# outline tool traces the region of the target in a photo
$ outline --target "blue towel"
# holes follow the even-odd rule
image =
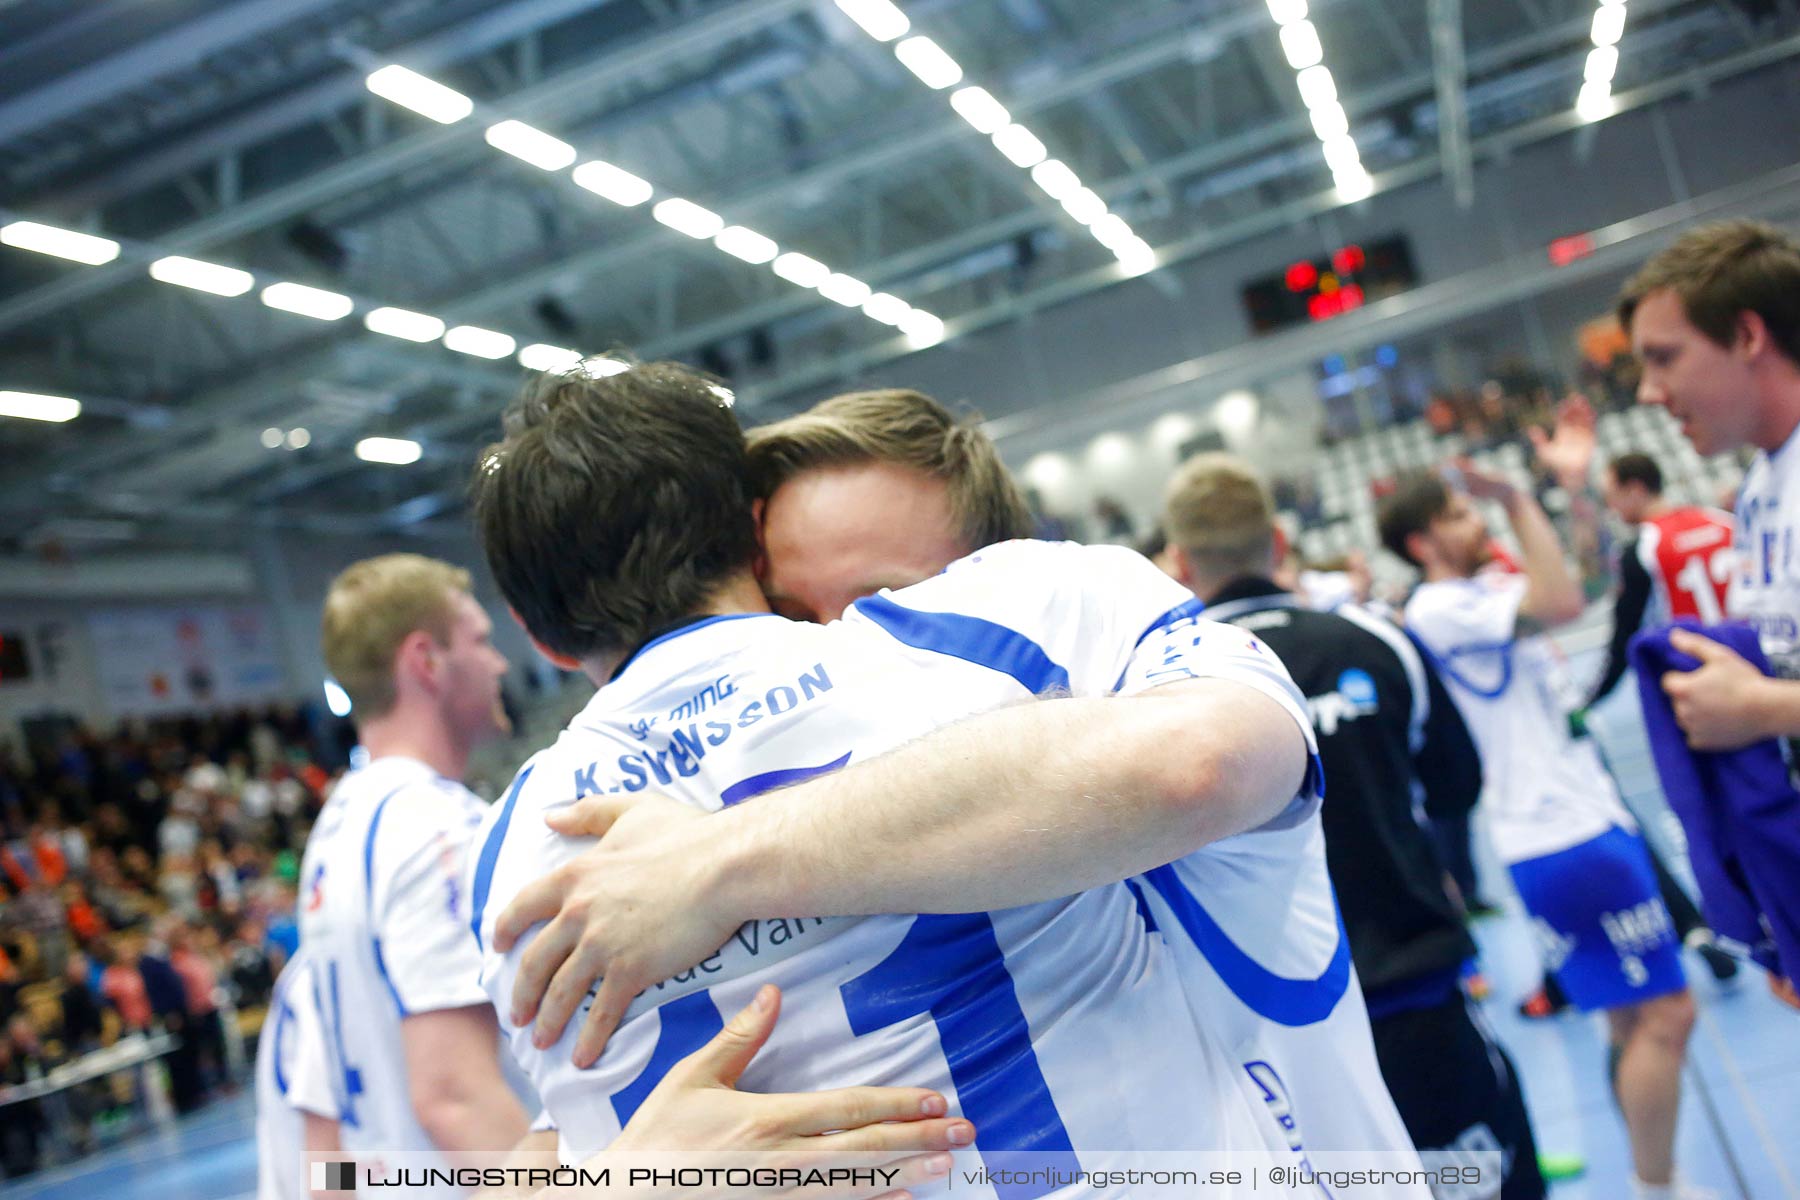
[[[1770,738],[1731,752],[1697,752],[1690,749],[1659,682],[1665,672],[1695,670],[1699,661],[1672,648],[1668,635],[1677,626],[1719,641],[1768,674],[1768,666],[1753,627],[1735,622],[1709,626],[1684,618],[1672,625],[1647,630],[1632,638],[1629,655],[1636,672],[1650,744],[1667,799],[1686,831],[1690,861],[1700,888],[1703,913],[1717,936],[1745,947],[1752,959],[1771,971],[1791,978],[1800,964],[1800,792],[1795,791],[1779,742]]]

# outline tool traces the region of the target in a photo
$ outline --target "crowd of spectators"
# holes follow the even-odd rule
[[[331,781],[307,718],[292,708],[126,724],[108,735],[77,728],[34,746],[0,744],[0,1092],[128,1034],[163,1032],[177,1041],[166,1062],[170,1096],[179,1111],[190,1111],[233,1084],[227,1066],[225,1021],[265,1006],[276,974],[297,943],[295,907],[300,850]],[[0,1139],[0,1177],[23,1173],[38,1165],[44,1116],[33,1103],[8,1105]],[[136,1097],[122,1077],[80,1091],[75,1100],[79,1139],[126,1118]]]

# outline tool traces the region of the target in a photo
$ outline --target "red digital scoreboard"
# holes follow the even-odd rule
[[[1328,320],[1355,310],[1372,301],[1414,286],[1418,280],[1406,238],[1398,236],[1374,242],[1348,244],[1321,258],[1292,261],[1280,274],[1252,281],[1243,287],[1244,304],[1253,330],[1259,335],[1298,325]]]

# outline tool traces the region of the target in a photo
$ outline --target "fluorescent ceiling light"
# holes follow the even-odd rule
[[[1060,160],[1048,159],[1031,168],[1033,181],[1050,197],[1059,201],[1081,190],[1083,186],[1075,172]]]
[[[817,286],[820,293],[828,299],[847,307],[859,307],[870,298],[872,290],[869,285],[853,277],[839,273],[834,273]]]
[[[1616,103],[1612,96],[1609,83],[1591,81],[1584,84],[1578,96],[1576,104],[1576,112],[1584,121],[1591,122],[1603,119],[1614,114],[1617,109]]]
[[[583,361],[583,369],[591,378],[605,378],[626,372],[631,369],[631,364],[625,361],[605,356],[594,356]]]
[[[1043,143],[1023,125],[1010,124],[992,133],[993,144],[1015,165],[1022,168],[1030,168],[1044,161],[1048,154]]]
[[[780,255],[774,260],[772,269],[778,276],[803,288],[816,288],[832,274],[828,266],[806,255],[795,252],[788,252]]]
[[[1321,142],[1329,141],[1346,135],[1350,131],[1347,116],[1341,105],[1334,101],[1311,109],[1310,118],[1314,132]]]
[[[862,28],[870,36],[881,42],[891,41],[907,33],[910,28],[910,22],[906,15],[889,0],[835,0],[837,6]]]
[[[1352,203],[1365,199],[1373,194],[1373,181],[1368,172],[1360,168],[1354,170],[1334,173],[1334,181],[1340,200],[1346,203]]]
[[[149,275],[158,281],[228,297],[242,296],[254,286],[254,278],[251,273],[239,269],[180,256],[168,256],[154,261],[149,268]]]
[[[446,86],[401,66],[389,65],[370,74],[365,81],[369,91],[443,124],[453,123],[467,117],[473,110],[473,102],[466,96]]]
[[[1103,245],[1113,249],[1136,240],[1136,236],[1126,221],[1116,214],[1109,213],[1089,225],[1089,232]]]
[[[1323,145],[1324,156],[1328,166],[1335,173],[1355,172],[1362,169],[1359,152],[1354,139],[1346,135],[1326,140]]]
[[[1128,277],[1140,276],[1154,269],[1160,264],[1154,249],[1140,238],[1134,238],[1129,242],[1114,248],[1122,273]]]
[[[1062,198],[1061,203],[1066,212],[1074,219],[1084,225],[1088,225],[1106,215],[1107,207],[1103,199],[1090,188],[1083,187],[1069,196]]]
[[[262,289],[261,300],[267,306],[320,320],[335,321],[349,315],[356,305],[349,296],[290,282],[279,282]]]
[[[1329,68],[1319,63],[1298,72],[1296,80],[1303,102],[1307,108],[1312,109],[1336,102],[1338,97],[1335,81]]]
[[[1272,17],[1279,26],[1286,26],[1308,18],[1308,10],[1306,0],[1267,0],[1267,6]]]
[[[516,340],[508,334],[475,326],[462,325],[448,329],[443,335],[444,345],[454,351],[485,359],[494,360],[509,356],[515,351]]]
[[[1588,54],[1584,70],[1584,77],[1587,82],[1594,83],[1610,84],[1615,74],[1619,59],[1619,52],[1616,46],[1595,46]]]
[[[559,171],[573,163],[578,155],[575,148],[562,140],[517,120],[506,120],[489,127],[484,136],[486,141],[492,146],[546,171]]]
[[[120,253],[120,244],[110,239],[63,229],[31,221],[15,221],[0,228],[0,243],[89,265],[100,265],[113,261]]]
[[[741,260],[758,265],[770,262],[779,254],[778,246],[772,239],[742,226],[731,226],[721,230],[713,241],[719,249]]]
[[[1011,123],[1010,114],[1004,106],[982,87],[972,86],[959,89],[950,95],[950,103],[954,110],[979,132],[991,135]]]
[[[913,309],[899,325],[908,341],[916,349],[923,349],[941,342],[945,334],[945,326],[942,320],[934,315],[923,310]]]
[[[559,374],[572,370],[583,362],[581,351],[540,343],[525,346],[518,353],[518,360],[522,366],[534,371]]]
[[[955,85],[963,79],[963,70],[955,60],[929,37],[917,36],[903,40],[895,46],[895,56],[927,86],[938,90]]]
[[[1626,10],[1623,4],[1599,6],[1595,11],[1590,38],[1596,46],[1607,46],[1616,45],[1621,39],[1626,20]]]
[[[904,300],[887,293],[874,293],[865,300],[861,307],[865,315],[884,324],[899,327],[914,310]]]
[[[682,198],[669,198],[653,206],[652,213],[656,220],[690,237],[698,239],[708,239],[717,235],[724,227],[723,219],[709,210]]]
[[[422,455],[422,447],[419,442],[408,439],[384,437],[366,437],[355,444],[355,456],[365,461],[395,465],[405,465],[418,461]]]
[[[1303,20],[1281,27],[1280,36],[1284,54],[1290,66],[1297,71],[1319,64],[1323,59],[1322,48],[1316,29],[1310,21]]]
[[[296,450],[303,449],[309,445],[312,439],[309,431],[303,427],[296,427],[288,432],[285,439],[285,443],[290,450]]]
[[[17,391],[0,391],[0,416],[57,423],[66,422],[78,416],[82,407],[79,401],[72,398]]]
[[[645,180],[612,164],[599,160],[582,163],[571,175],[576,184],[621,206],[632,207],[647,201],[653,193],[652,185]]]
[[[445,322],[434,316],[391,307],[382,307],[365,314],[364,324],[370,331],[418,343],[432,342],[442,337],[445,331]]]
[[[265,448],[273,450],[282,446],[285,436],[284,431],[277,427],[267,427],[260,436],[260,442]]]

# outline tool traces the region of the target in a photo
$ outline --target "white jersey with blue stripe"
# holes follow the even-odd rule
[[[1566,665],[1559,649],[1548,635],[1518,636],[1519,611],[1529,586],[1519,574],[1489,571],[1467,578],[1421,583],[1405,607],[1406,624],[1434,657],[1480,753],[1484,779],[1481,801],[1495,852],[1506,865],[1557,853],[1601,836],[1614,827],[1636,830],[1592,741],[1572,737],[1567,716],[1572,704]]]
[[[1380,1073],[1365,1007],[1326,866],[1316,762],[1312,776],[1288,811],[1256,830],[1222,840],[1130,881],[1171,950],[1197,1021],[1226,1051],[1237,1084],[1279,1123],[1294,1150],[1413,1154],[1413,1146]],[[1220,676],[1259,690],[1286,709],[1317,752],[1304,702],[1278,658],[1245,629],[1204,619],[1200,604],[1173,582],[1121,559],[1095,564],[1085,590],[1093,597],[1121,591],[1140,607],[1162,614],[1146,621],[1127,669],[1114,675],[1113,690],[1126,695],[1179,679]],[[983,619],[1026,634],[1075,682],[1107,668],[1091,659],[1101,639],[1061,625],[1039,599],[1053,587],[1062,554],[1026,550],[1011,542],[976,554],[937,578],[892,596],[858,603],[854,621],[897,607]],[[983,561],[992,562],[994,586],[974,590],[959,575]],[[1389,1185],[1383,1197],[1430,1196],[1423,1186]],[[930,650],[958,651],[914,640]]]
[[[400,1029],[406,1015],[487,1004],[478,980],[480,959],[469,930],[465,885],[467,847],[486,807],[473,793],[416,760],[390,755],[345,776],[334,789],[310,835],[302,865],[300,912],[302,943],[312,963],[312,983],[320,1015],[343,1148],[379,1172],[381,1152],[434,1152],[435,1146],[413,1114]]]
[[[1133,888],[1118,883],[1057,901],[986,914],[771,920],[747,923],[711,959],[639,995],[596,1067],[578,1072],[569,1062],[576,1023],[547,1051],[531,1047],[528,1029],[512,1030],[514,1053],[528,1069],[572,1159],[608,1144],[672,1063],[699,1046],[766,981],[782,985],[786,1016],[742,1080],[749,1091],[803,1091],[867,1084],[937,1087],[977,1126],[977,1152],[990,1162],[1007,1151],[1037,1151],[1061,1169],[1110,1165],[1135,1150],[1286,1150],[1286,1138],[1261,1102],[1251,1102],[1217,1043],[1198,1030],[1161,936],[1149,930]],[[496,1002],[509,997],[525,938],[504,956],[492,950],[493,920],[524,884],[581,852],[588,843],[551,834],[542,814],[588,794],[655,790],[709,812],[872,756],[962,717],[1050,690],[1102,696],[1128,672],[1138,641],[1185,595],[1137,554],[1118,548],[1012,543],[916,588],[869,598],[842,622],[816,627],[765,614],[702,620],[650,643],[632,658],[553,745],[530,760],[482,830],[471,889],[484,948],[483,983]],[[1278,693],[1308,737],[1298,696],[1277,663],[1238,664],[1245,636],[1219,625],[1216,640],[1140,668],[1146,674],[1194,661],[1190,674],[1221,674]],[[956,611],[1019,586],[1020,627]],[[1317,797],[1309,793],[1294,808],[1311,813]],[[1047,1185],[1018,1195],[1064,1194]]]
[[[255,1070],[256,1136],[258,1168],[257,1200],[309,1200],[310,1194],[302,1112],[333,1119],[338,1114],[328,1081],[322,1026],[313,1002],[312,981],[303,951],[290,960],[277,979],[258,1040]]]

